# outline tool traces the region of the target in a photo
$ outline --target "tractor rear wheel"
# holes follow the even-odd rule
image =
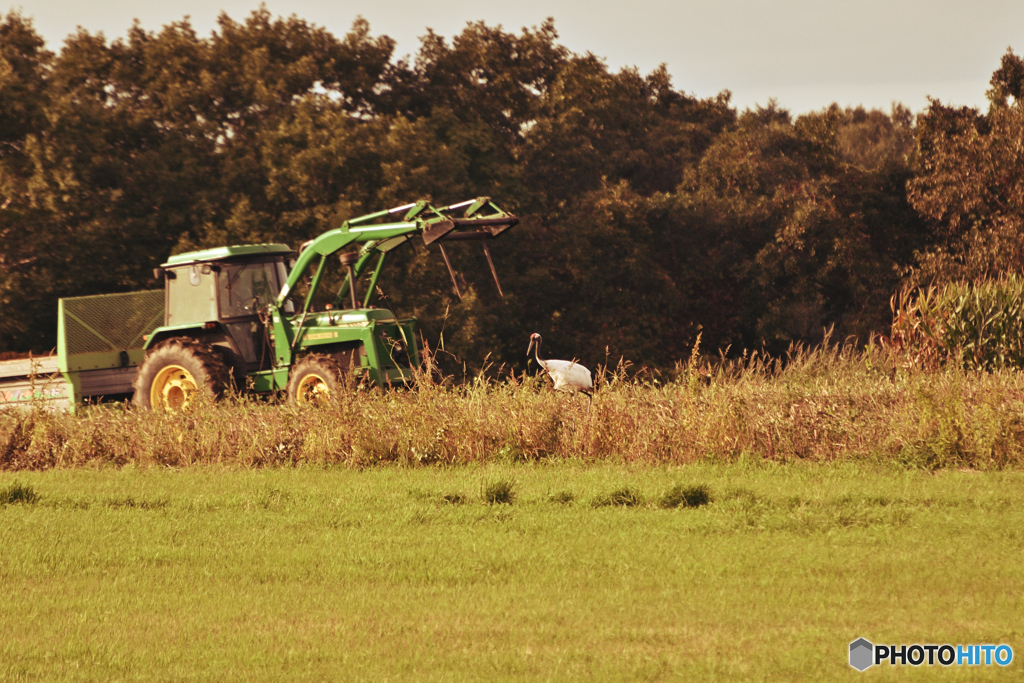
[[[328,356],[320,354],[310,354],[300,359],[291,370],[287,387],[288,401],[294,405],[325,407],[337,402],[345,390],[347,375],[340,363]]]
[[[133,402],[136,406],[168,411],[188,411],[202,396],[214,401],[220,398],[230,383],[231,372],[221,355],[208,345],[187,337],[169,339],[160,343],[149,352],[140,367],[135,381]]]

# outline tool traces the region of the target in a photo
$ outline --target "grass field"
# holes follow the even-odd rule
[[[855,463],[775,464],[742,460],[738,463],[664,466],[572,462],[415,467],[385,465],[364,469],[310,466],[256,469],[204,465],[180,469],[137,465],[0,472],[0,680],[773,680],[892,679],[1019,680],[1024,652],[1024,472],[934,471]],[[1007,643],[1016,655],[1010,667],[876,667],[860,675],[847,665],[847,645],[860,635],[875,643]],[[688,508],[677,486],[710,492],[710,503]]]

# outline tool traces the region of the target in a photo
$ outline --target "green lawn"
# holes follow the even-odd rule
[[[941,472],[934,474],[848,465],[634,467],[603,465],[543,464],[489,467],[330,469],[107,468],[0,473],[0,492],[29,486],[39,500],[0,505],[0,679],[7,680],[735,680],[897,679],[1019,679],[1024,651],[1024,472]],[[1015,650],[1011,667],[875,667],[860,675],[847,665],[847,644],[861,635],[874,643],[1007,643]],[[677,483],[709,485],[713,502],[701,508],[661,509],[658,500]],[[514,481],[515,499],[511,505],[485,505],[483,487],[499,480]],[[638,507],[594,506],[595,502],[626,486],[642,500]]]

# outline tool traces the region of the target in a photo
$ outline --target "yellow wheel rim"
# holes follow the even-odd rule
[[[298,384],[296,397],[298,403],[304,405],[325,406],[329,404],[330,400],[330,390],[324,378],[314,373],[311,373],[302,378]]]
[[[186,410],[198,391],[198,385],[191,373],[179,365],[169,365],[159,371],[152,384],[150,395],[150,407],[171,411]]]

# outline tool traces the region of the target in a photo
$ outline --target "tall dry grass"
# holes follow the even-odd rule
[[[553,393],[546,378],[503,375],[499,380],[482,377],[459,386],[424,381],[413,391],[357,391],[332,409],[299,410],[238,396],[190,414],[162,414],[107,405],[84,409],[75,415],[34,411],[0,412],[0,468],[9,470],[137,463],[176,467],[213,463],[250,467],[304,464],[343,464],[362,468],[387,462],[408,465],[455,465],[487,461],[535,461],[549,459],[677,464],[701,461],[877,461],[918,468],[970,467],[986,470],[1024,465],[1024,384],[1018,371],[977,371],[952,368],[915,371],[878,344],[861,350],[848,346],[827,345],[817,349],[793,349],[786,359],[769,359],[756,355],[709,365],[696,357],[669,376],[598,369],[595,399]]]

